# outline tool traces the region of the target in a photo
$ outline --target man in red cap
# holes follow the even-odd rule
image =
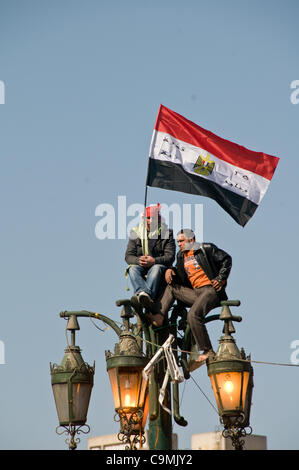
[[[130,280],[134,289],[133,304],[136,303],[151,310],[164,282],[164,273],[167,267],[171,267],[175,257],[175,242],[173,236],[173,231],[162,221],[160,213],[161,205],[157,204],[152,206],[146,207],[145,214],[143,212],[141,223],[131,231],[130,236],[125,255],[125,259],[128,264],[128,272]]]

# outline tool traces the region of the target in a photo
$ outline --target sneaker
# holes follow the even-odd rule
[[[138,299],[141,305],[146,308],[150,309],[152,307],[153,303],[153,302],[150,296],[145,292],[140,292],[138,295]]]
[[[133,295],[130,300],[131,306],[136,310],[142,309],[141,308],[141,306],[139,302],[138,295]]]

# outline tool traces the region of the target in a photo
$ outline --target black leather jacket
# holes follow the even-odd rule
[[[194,255],[198,263],[202,268],[210,280],[215,279],[219,281],[225,281],[225,286],[232,266],[232,259],[230,255],[212,243],[200,243],[195,242],[193,245]],[[177,263],[174,269],[176,274],[174,281],[184,286],[192,288],[184,267],[184,256],[182,251],[179,251],[177,255]],[[221,291],[218,293],[221,300],[226,300],[227,297],[224,286]]]

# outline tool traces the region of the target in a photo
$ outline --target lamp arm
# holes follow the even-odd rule
[[[68,311],[60,312],[60,317],[63,318],[68,318],[72,315],[73,315],[77,317],[92,317],[96,319],[98,319],[102,321],[108,325],[115,331],[118,336],[120,336],[122,329],[119,327],[117,325],[113,320],[99,313],[86,311],[85,310],[83,311]]]

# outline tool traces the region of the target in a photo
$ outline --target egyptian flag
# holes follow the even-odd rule
[[[239,225],[244,226],[253,215],[267,190],[279,160],[279,158],[262,153],[249,150],[242,146],[224,139],[203,128],[164,106],[160,105],[151,143],[150,150],[147,180],[147,186],[156,187],[209,197],[215,200]]]

